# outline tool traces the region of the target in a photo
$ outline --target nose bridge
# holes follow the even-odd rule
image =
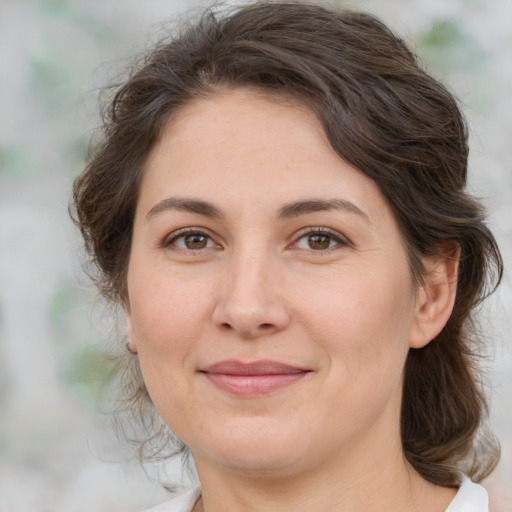
[[[253,337],[283,329],[288,323],[288,313],[280,289],[282,275],[279,268],[278,258],[263,244],[250,243],[238,246],[232,253],[226,266],[222,288],[215,313],[215,320],[218,326],[224,329],[234,330],[244,337]]]

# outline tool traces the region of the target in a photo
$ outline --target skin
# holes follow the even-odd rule
[[[227,90],[191,103],[172,116],[147,162],[136,213],[128,275],[127,323],[131,350],[137,351],[146,385],[157,410],[180,439],[192,449],[204,493],[195,510],[264,511],[444,511],[456,492],[425,482],[405,461],[401,447],[399,425],[403,369],[408,350],[426,345],[444,326],[454,304],[457,260],[432,257],[423,261],[427,271],[424,286],[414,287],[402,237],[391,210],[374,182],[339,158],[329,145],[317,118],[300,104],[250,90]],[[272,360],[309,370],[302,379],[269,393],[239,396],[216,387],[203,371],[211,364],[234,359],[244,362]],[[289,208],[292,202],[329,200],[331,207],[303,208]]]

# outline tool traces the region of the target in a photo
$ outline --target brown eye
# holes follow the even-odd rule
[[[311,249],[316,250],[325,250],[329,248],[333,238],[328,235],[322,234],[312,234],[308,236],[307,242],[308,240],[308,245]]]
[[[184,243],[187,248],[191,250],[198,250],[203,249],[207,247],[209,238],[205,235],[198,233],[194,233],[196,234],[191,234],[184,237]]]
[[[337,232],[332,232],[326,228],[311,229],[311,227],[309,231],[303,230],[303,235],[299,237],[293,245],[294,248],[309,251],[318,252],[327,251],[349,247],[350,245],[347,239]]]
[[[198,251],[212,249],[218,247],[209,235],[201,231],[188,231],[184,233],[178,234],[164,242],[164,247],[171,249],[178,249],[184,251]]]

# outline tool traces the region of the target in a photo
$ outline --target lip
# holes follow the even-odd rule
[[[221,390],[235,395],[248,397],[269,394],[297,382],[307,375],[311,370],[306,369],[270,360],[264,360],[247,363],[235,360],[227,360],[216,363],[201,370],[211,383]]]

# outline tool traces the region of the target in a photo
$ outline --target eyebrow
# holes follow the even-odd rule
[[[341,210],[353,214],[358,215],[369,223],[371,222],[367,214],[356,205],[348,200],[336,198],[337,199],[311,199],[292,202],[281,207],[278,212],[278,219],[288,219],[311,213],[334,210]],[[206,201],[192,198],[183,198],[169,197],[159,202],[151,208],[146,217],[148,219],[166,211],[173,210],[183,211],[200,215],[207,217],[220,219],[226,217],[220,208]]]
[[[348,200],[336,198],[338,199],[313,199],[294,202],[288,204],[282,207],[279,211],[278,217],[282,219],[287,219],[297,217],[305,214],[324,211],[337,210],[341,210],[353,214],[358,215],[369,223],[371,222],[367,214],[356,205]]]
[[[159,202],[154,206],[150,210],[147,214],[146,218],[149,219],[154,216],[169,210],[177,210],[201,215],[213,218],[223,218],[224,216],[221,210],[212,204],[202,200],[196,199],[180,198],[170,197]]]

